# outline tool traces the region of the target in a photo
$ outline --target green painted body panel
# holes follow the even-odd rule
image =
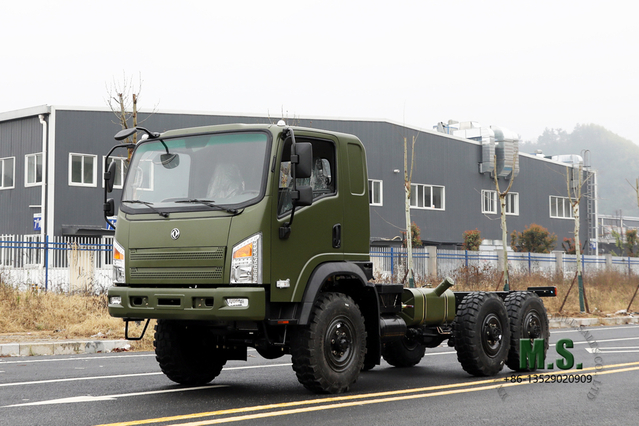
[[[435,294],[435,289],[427,288],[405,288],[402,294],[402,303],[404,306],[400,314],[409,327],[423,325],[438,325],[451,322],[455,319],[456,309],[455,298],[454,293],[450,290],[444,291],[440,297]]]

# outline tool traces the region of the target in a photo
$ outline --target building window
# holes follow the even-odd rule
[[[69,185],[74,186],[86,186],[95,187],[97,179],[97,169],[96,165],[97,159],[97,155],[79,154],[69,153]]]
[[[505,211],[507,215],[518,215],[519,213],[519,194],[517,193],[508,193],[506,196],[506,206]]]
[[[498,197],[497,192],[493,190],[482,190],[482,213],[487,214],[495,214],[499,213],[498,205],[500,204]],[[507,193],[505,199],[505,213],[508,215],[519,215],[519,193]]]
[[[383,206],[383,181],[377,180],[369,179],[368,184],[369,182],[369,204],[373,206]]]
[[[115,189],[123,189],[123,184],[124,178],[127,166],[126,158],[122,157],[109,157],[109,163],[107,166],[107,170],[103,170],[106,172],[111,163],[116,163],[114,186]],[[104,187],[104,180],[102,184]],[[101,163],[104,164],[104,161]]]
[[[34,186],[42,184],[42,180],[43,162],[42,153],[35,153],[33,154],[29,154],[25,156],[25,186]]]
[[[573,218],[572,206],[568,197],[550,196],[550,218],[564,218],[568,219]]]
[[[482,200],[482,213],[487,214],[497,214],[497,195],[496,191],[488,190],[481,190]]]
[[[410,206],[413,208],[443,210],[445,209],[445,187],[441,186],[437,186],[420,184],[411,184]]]
[[[0,189],[9,189],[14,188],[15,178],[15,157],[8,157],[6,158],[0,158]]]

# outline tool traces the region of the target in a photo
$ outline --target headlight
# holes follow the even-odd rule
[[[249,283],[262,284],[262,236],[259,232],[233,247],[232,254],[230,280],[231,283]]]
[[[125,283],[125,252],[121,245],[115,240],[113,242],[113,283]]]

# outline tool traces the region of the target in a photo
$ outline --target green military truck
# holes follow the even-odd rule
[[[125,321],[127,338],[136,339],[142,336],[129,336],[129,321],[157,319],[154,344],[157,360],[166,376],[179,384],[200,385],[214,380],[228,360],[246,360],[249,346],[270,360],[290,353],[297,378],[305,388],[318,393],[346,392],[363,370],[371,369],[383,359],[395,367],[410,367],[420,362],[427,347],[435,347],[446,341],[456,349],[462,369],[475,376],[496,375],[505,365],[519,371],[519,339],[547,338],[549,333],[546,310],[539,296],[554,296],[554,287],[532,288],[525,292],[454,292],[449,289],[454,283],[448,278],[435,288],[405,288],[401,285],[374,283],[369,252],[369,198],[365,148],[356,136],[280,123],[259,125],[219,125],[167,131],[160,134],[140,127],[121,131],[114,137],[121,142],[137,131],[143,135],[136,145],[122,143],[113,147],[106,158],[104,215],[107,221],[116,214],[114,200],[106,198],[119,174],[110,157],[116,148],[132,150],[119,205],[113,249],[113,286],[108,289],[108,313]]]

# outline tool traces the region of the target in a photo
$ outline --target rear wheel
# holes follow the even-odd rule
[[[187,385],[202,385],[208,383],[218,376],[227,360],[220,350],[216,348],[216,339],[211,338],[207,339],[205,327],[182,322],[165,320],[158,320],[155,329],[155,338],[154,343],[156,358],[163,373],[174,382]]]
[[[402,339],[389,342],[385,344],[382,354],[385,360],[391,365],[395,367],[411,367],[419,363],[425,355],[425,347],[422,343],[404,336]]]
[[[533,371],[537,368],[520,368],[520,339],[530,339],[532,348],[534,339],[544,339],[544,360],[549,346],[549,327],[547,313],[544,305],[541,299],[536,294],[529,292],[512,292],[505,300],[505,302],[509,318],[511,334],[510,349],[508,355],[507,366],[514,371]]]
[[[482,292],[468,294],[459,305],[454,327],[454,341],[458,359],[465,371],[476,376],[492,376],[501,371],[506,361],[508,354],[510,339],[510,331],[507,311],[503,302],[496,294]]]
[[[366,334],[364,320],[358,307],[350,297],[340,293],[326,293],[320,295],[315,303],[309,324],[296,330],[292,339],[291,348],[293,367],[300,383],[310,390],[317,393],[339,393],[347,391],[351,385],[355,383],[364,365],[364,358],[366,351]]]

